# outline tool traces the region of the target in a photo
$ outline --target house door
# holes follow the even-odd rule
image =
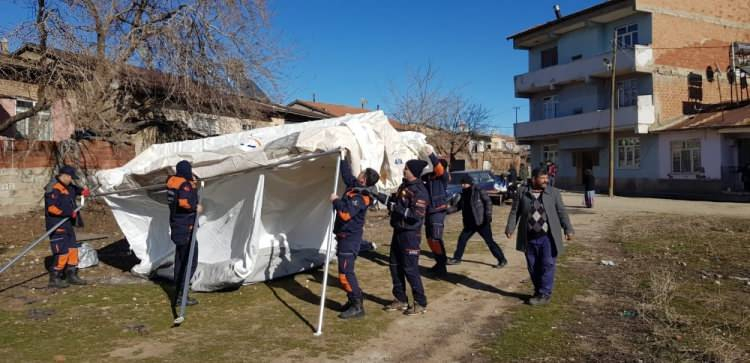
[[[586,150],[584,151],[578,151],[574,153],[574,162],[576,169],[577,178],[577,182],[579,185],[583,183],[583,179],[584,171],[588,169],[593,169],[594,166],[598,165],[598,150]]]

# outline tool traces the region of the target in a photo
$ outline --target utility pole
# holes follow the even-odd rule
[[[518,121],[518,112],[520,108],[520,106],[513,106],[512,108],[514,109],[515,113],[515,122],[517,125]]]
[[[610,136],[609,149],[610,153],[609,168],[609,177],[608,188],[610,198],[614,198],[614,179],[615,157],[615,118],[616,96],[616,59],[618,47],[617,40],[617,32],[613,31],[612,51],[611,74],[611,93],[610,116]]]

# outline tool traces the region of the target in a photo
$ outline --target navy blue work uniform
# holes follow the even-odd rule
[[[167,197],[170,209],[170,223],[171,239],[175,246],[174,276],[177,289],[179,295],[185,282],[187,265],[189,256],[190,244],[195,223],[197,216],[198,197],[195,182],[191,173],[187,175],[180,175],[170,176],[167,180],[166,184],[167,188]],[[198,254],[198,245],[196,241],[193,257],[191,264],[192,268],[188,277],[188,281],[191,279],[197,266]]]
[[[78,249],[80,245],[77,241],[74,229],[74,225],[81,225],[77,213],[73,213],[77,207],[75,198],[82,193],[82,189],[72,184],[66,186],[58,180],[54,180],[45,192],[45,219],[46,229],[49,230],[62,220],[68,218],[64,223],[53,231],[50,235],[50,245],[53,256],[53,262],[52,269],[58,272],[65,270],[66,266],[76,267],[78,263]]]
[[[363,296],[355,272],[355,261],[362,243],[365,220],[367,210],[373,203],[372,197],[360,190],[362,186],[352,172],[351,167],[347,161],[341,159],[340,164],[341,176],[347,188],[344,194],[333,202],[333,206],[336,212],[334,231],[338,245],[337,249],[339,280],[347,295],[349,301],[361,300]]]
[[[449,181],[449,174],[436,155],[433,152],[429,157],[433,166],[433,172],[427,174],[422,177],[429,196],[429,206],[427,210],[425,225],[425,230],[428,244],[435,257],[437,264],[435,267],[441,271],[445,271],[447,259],[443,237],[444,225],[448,207],[448,201],[447,188]]]
[[[419,270],[419,263],[421,230],[429,203],[429,196],[424,184],[419,178],[411,182],[407,181],[403,182],[397,192],[391,208],[390,223],[394,230],[390,248],[390,271],[393,283],[393,296],[402,303],[408,302],[405,287],[405,279],[409,282],[415,302],[421,306],[426,307],[427,302]]]

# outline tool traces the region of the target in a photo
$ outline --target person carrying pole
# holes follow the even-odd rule
[[[196,240],[192,261],[188,261],[193,230],[196,222],[197,215],[202,213],[203,208],[198,202],[198,197],[195,178],[192,172],[192,166],[187,160],[183,160],[176,164],[176,175],[168,177],[166,182],[168,203],[170,208],[170,228],[171,240],[175,245],[174,276],[176,291],[173,303],[175,307],[179,306],[182,298],[184,284],[189,282],[196,270],[198,252]],[[187,306],[198,305],[198,301],[187,296]],[[187,267],[189,262],[191,267],[188,275]]]
[[[45,223],[48,231],[63,220],[66,221],[52,231],[49,237],[53,263],[49,273],[49,287],[56,288],[67,288],[69,284],[80,285],[85,285],[86,281],[78,277],[78,249],[80,245],[77,241],[74,226],[82,226],[83,224],[77,209],[75,198],[80,195],[87,197],[91,194],[88,188],[82,188],[72,183],[73,179],[78,179],[75,168],[64,165],[53,180],[45,189]]]
[[[429,156],[433,166],[433,171],[424,175],[422,179],[429,195],[429,205],[427,212],[425,223],[425,228],[426,236],[429,248],[433,252],[436,263],[430,270],[433,275],[439,277],[447,274],[447,269],[446,265],[447,259],[443,237],[444,223],[448,206],[448,201],[447,188],[450,178],[447,168],[447,161],[444,159],[440,159],[435,155],[433,147],[427,144],[424,150]]]
[[[331,194],[330,199],[336,214],[333,231],[337,242],[337,252],[339,280],[347,295],[348,300],[338,318],[345,319],[362,318],[365,314],[363,303],[363,295],[355,273],[355,263],[362,241],[366,212],[373,202],[373,198],[367,189],[375,185],[379,179],[379,175],[374,169],[368,168],[363,171],[355,178],[349,162],[344,159],[347,150],[342,149],[340,163],[340,174],[346,186],[346,190],[340,198],[336,193]]]
[[[423,170],[428,165],[426,161],[413,159],[407,162],[404,171],[404,181],[393,196],[386,197],[382,194],[378,194],[378,200],[386,205],[390,213],[390,224],[393,228],[393,233],[390,249],[390,270],[393,283],[393,294],[395,299],[383,309],[387,311],[403,311],[405,315],[418,315],[426,312],[427,300],[422,283],[419,269],[420,241],[421,237],[420,233],[429,203],[429,196],[424,184],[420,178]],[[405,288],[405,278],[411,287],[414,300],[414,304],[409,306]]]

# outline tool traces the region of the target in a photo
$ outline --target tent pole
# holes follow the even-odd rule
[[[59,227],[71,218],[69,217],[65,217],[59,222],[34,241],[27,246],[24,250],[6,264],[0,268],[0,273],[2,273],[13,265],[30,251],[37,245],[55,231]],[[85,198],[81,195],[81,205],[77,207],[74,211],[76,213],[84,207],[85,203]]]
[[[317,331],[313,334],[316,336],[322,336],[322,329],[325,305],[330,260],[333,242],[333,227],[335,219],[335,210],[331,215],[329,226],[327,230],[327,236],[328,242],[327,246],[325,263],[321,295],[320,308],[317,327]],[[335,179],[333,193],[337,193],[338,189],[341,156],[339,155],[336,160],[335,175]]]
[[[266,165],[262,165],[257,168],[238,172],[214,176],[206,178],[199,178],[200,181],[209,181],[225,177],[243,174],[260,170],[271,169],[275,167],[315,158],[328,155],[335,153],[340,153],[339,149],[319,153],[306,155],[289,159]],[[165,190],[166,188],[164,183],[151,185],[107,192],[93,194],[90,198],[95,198],[112,195],[124,194],[146,190]]]

